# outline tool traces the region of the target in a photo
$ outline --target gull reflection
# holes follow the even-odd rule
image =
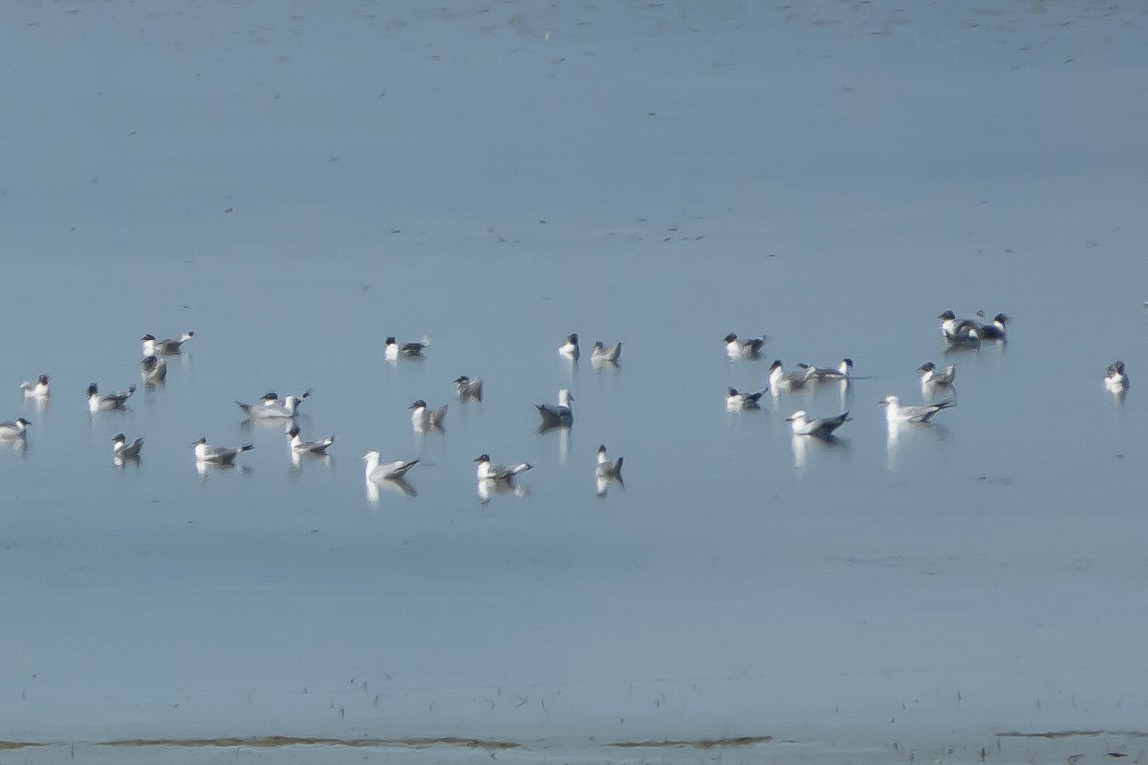
[[[22,456],[26,454],[28,447],[28,443],[26,437],[22,436],[17,436],[13,437],[0,437],[0,450],[13,452]]]
[[[904,420],[889,420],[887,424],[887,470],[892,471],[897,468],[902,454],[908,452],[904,450],[905,444],[914,438],[930,437],[938,441],[943,440],[948,437],[949,430],[943,425],[931,422],[911,422]]]
[[[34,397],[25,397],[26,405],[31,405],[37,413],[43,413],[49,410],[51,400],[51,396],[36,396]]]
[[[964,353],[978,354],[981,348],[981,344],[979,338],[974,335],[963,335],[950,337],[945,339],[943,353],[946,357],[958,354],[966,354]]]
[[[477,494],[482,505],[488,504],[495,495],[504,495],[525,496],[529,493],[527,489],[519,486],[513,477],[503,479],[483,478],[477,480]]]
[[[325,453],[318,453],[307,451],[300,452],[292,449],[290,455],[291,463],[293,472],[301,472],[302,468],[304,462],[321,464],[330,469],[333,465],[333,457]]]
[[[569,425],[550,424],[544,423],[538,427],[537,432],[541,434],[556,432],[558,441],[559,462],[564,465],[567,463],[570,447],[570,429]]]
[[[247,465],[237,465],[234,463],[223,463],[205,460],[195,460],[196,473],[205,480],[211,473],[217,473],[237,471],[243,474],[249,474],[253,472],[253,468]]]
[[[368,480],[365,482],[367,498],[372,504],[377,504],[380,499],[380,489],[384,489],[410,497],[417,496],[417,491],[405,478],[385,478],[377,480]]]
[[[844,451],[848,449],[848,441],[844,440],[832,435],[825,437],[793,434],[791,438],[791,447],[795,469],[801,469],[805,467],[807,462],[810,449],[833,450],[839,450]]]

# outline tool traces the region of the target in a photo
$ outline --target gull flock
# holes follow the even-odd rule
[[[852,358],[845,358],[835,367],[819,367],[803,363],[788,372],[779,359],[772,362],[763,389],[750,392],[727,388],[726,411],[734,412],[758,409],[764,395],[775,397],[829,382],[847,389],[855,380]],[[903,425],[927,425],[941,412],[956,406],[956,365],[939,368],[930,360],[917,368],[923,403],[907,405],[891,394],[876,402],[884,407],[890,438]],[[305,441],[296,422],[302,404],[310,398],[310,389],[299,394],[282,397],[271,390],[252,403],[235,402],[248,420],[282,422],[293,462],[305,457],[326,457],[335,440],[335,435]],[[983,342],[1005,343],[1009,317],[998,312],[990,322],[960,317],[949,309],[938,315],[941,335],[950,348],[977,347]],[[141,337],[140,377],[147,386],[160,387],[168,375],[165,357],[178,356],[196,333],[190,330],[174,338],[158,339],[150,333]],[[475,459],[478,496],[485,502],[496,493],[522,493],[516,478],[533,467],[528,463],[498,464],[485,453]],[[370,450],[363,457],[368,493],[375,497],[379,484],[390,484],[408,494],[415,493],[405,477],[419,462],[418,458],[384,461],[379,451]],[[797,449],[807,438],[834,443],[837,430],[850,421],[849,411],[814,416],[800,408],[787,417]],[[191,443],[196,466],[201,473],[214,466],[231,466],[252,444],[214,445],[202,437]],[[569,389],[559,389],[556,403],[535,404],[540,419],[539,432],[574,426],[574,397]],[[610,458],[605,445],[601,445],[593,468],[597,495],[604,496],[610,483],[622,484],[623,457]],[[446,404],[433,408],[420,398],[410,405],[412,429],[418,434],[442,429],[449,408]],[[764,335],[743,339],[731,332],[721,340],[729,360],[759,360],[769,337]],[[94,381],[86,390],[90,413],[126,408],[137,386],[102,394]],[[144,438],[117,433],[112,441],[113,462],[118,466],[140,459]],[[421,357],[430,345],[429,339],[399,344],[395,337],[385,338],[382,355],[389,361]],[[1102,380],[1105,390],[1120,398],[1131,385],[1123,361],[1110,363]],[[19,447],[26,443],[31,422],[22,417],[0,423],[0,441]],[[483,400],[484,379],[462,375],[453,380],[459,402]],[[594,367],[618,366],[623,343],[609,345],[597,340],[590,355]],[[42,373],[35,381],[18,384],[24,398],[45,404],[51,395],[50,376]],[[579,335],[572,332],[557,348],[558,354],[573,364],[580,358]]]

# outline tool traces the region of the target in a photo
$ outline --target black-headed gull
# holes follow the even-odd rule
[[[118,433],[112,438],[113,448],[113,458],[119,460],[131,460],[139,458],[143,441],[143,437],[138,437],[129,443],[124,433]]]
[[[822,439],[833,439],[833,432],[849,420],[848,411],[833,417],[809,419],[805,410],[798,410],[785,420],[791,423],[791,428],[794,435],[815,437]]]
[[[612,479],[621,481],[622,477],[622,473],[623,457],[612,460],[607,456],[607,450],[605,445],[601,445],[597,452],[597,461],[595,469],[596,477],[602,479]]]
[[[50,396],[50,388],[49,384],[50,378],[48,374],[41,374],[35,382],[21,382],[19,387],[22,389],[25,398],[44,398]]]
[[[483,399],[483,379],[478,377],[472,378],[465,375],[461,375],[453,381],[456,389],[456,394],[460,400],[474,399],[480,401]]]
[[[281,419],[292,419],[298,416],[300,406],[311,394],[312,390],[308,389],[298,396],[289,395],[280,400],[276,393],[269,391],[255,403],[249,404],[237,401],[235,402],[247,415],[249,419],[256,420]]]
[[[780,360],[775,360],[771,365],[768,379],[769,391],[775,396],[784,391],[794,391],[803,389],[813,378],[813,367],[806,367],[786,373]]]
[[[154,354],[142,358],[140,364],[141,376],[145,383],[152,385],[157,385],[165,382],[167,371],[167,364],[165,360]]]
[[[14,421],[8,421],[0,422],[0,439],[6,440],[15,439],[21,439],[25,437],[27,428],[31,423],[23,418],[19,418]]]
[[[297,454],[326,455],[328,449],[334,442],[335,438],[333,435],[317,440],[303,440],[301,436],[301,430],[296,426],[289,428],[286,434],[289,440],[291,450],[293,454]]]
[[[827,367],[818,367],[799,362],[798,367],[805,370],[810,379],[815,382],[849,382],[852,378],[853,360],[847,357],[842,359],[837,368]]]
[[[727,411],[734,411],[759,408],[759,401],[765,392],[764,390],[755,392],[740,392],[736,389],[731,387],[727,389],[726,404]]]
[[[956,372],[955,365],[947,365],[944,370],[938,370],[936,366],[931,360],[919,366],[918,370],[920,373],[920,382],[923,388],[951,388],[955,380],[955,376]]]
[[[592,364],[599,365],[612,364],[617,362],[620,357],[622,346],[621,342],[608,347],[601,341],[596,341],[592,349],[591,360]]]
[[[1117,393],[1122,393],[1130,387],[1130,381],[1125,369],[1125,365],[1123,361],[1116,361],[1108,366],[1104,380],[1104,385],[1110,392]]]
[[[196,461],[200,463],[208,463],[220,465],[232,465],[238,454],[252,450],[254,446],[249,444],[233,447],[221,447],[211,445],[202,437],[193,443]]]
[[[978,335],[981,339],[996,340],[1006,340],[1006,324],[1011,318],[1002,313],[998,313],[993,318],[991,323],[978,322]]]
[[[416,358],[421,357],[424,349],[430,345],[429,339],[424,337],[421,341],[403,343],[399,344],[394,336],[389,336],[385,339],[384,354],[385,359],[389,361],[394,361],[400,358]]]
[[[432,411],[424,400],[420,399],[410,404],[412,427],[417,432],[424,432],[434,430],[442,430],[448,406],[446,404]]]
[[[519,474],[531,469],[532,465],[528,463],[520,463],[513,465],[508,465],[492,463],[489,455],[484,453],[474,460],[477,466],[476,471],[477,479],[481,481],[487,480],[498,481],[512,481]]]
[[[97,384],[93,382],[88,387],[88,404],[90,412],[96,412],[101,410],[120,409],[124,408],[126,402],[136,390],[136,386],[132,385],[128,389],[100,395]]]
[[[558,348],[559,354],[572,360],[576,360],[580,357],[579,338],[577,333],[571,333],[566,339]]]
[[[157,340],[155,336],[149,333],[144,335],[141,339],[142,347],[142,356],[147,356],[159,354],[172,355],[180,353],[183,345],[195,335],[195,330],[190,330],[181,334],[179,338],[168,338]]]
[[[758,359],[769,336],[764,336],[741,340],[736,333],[729,333],[723,339],[726,349],[727,356],[731,359]]]

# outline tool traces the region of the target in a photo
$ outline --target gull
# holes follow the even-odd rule
[[[129,444],[124,433],[118,433],[112,438],[113,448],[113,458],[117,460],[133,460],[139,458],[143,441],[143,437],[137,437]]]
[[[365,453],[362,459],[365,463],[365,477],[368,482],[401,481],[409,470],[418,463],[418,459],[408,461],[400,460],[384,463],[380,462],[380,451],[372,450]]]
[[[320,440],[306,441],[301,438],[301,431],[297,426],[293,426],[288,430],[286,434],[290,441],[290,446],[293,454],[307,454],[321,456],[326,456],[327,450],[333,443],[336,438],[332,435]]]
[[[790,423],[794,436],[809,436],[827,440],[834,439],[833,432],[849,420],[848,411],[837,416],[826,418],[807,419],[807,414],[805,410],[798,410],[785,420]]]
[[[737,334],[729,333],[722,339],[725,344],[727,356],[731,359],[758,359],[769,336],[756,337],[740,341]]]
[[[312,390],[308,389],[298,396],[288,395],[281,401],[276,393],[269,390],[257,403],[249,404],[238,401],[234,402],[247,414],[249,419],[257,420],[270,419],[294,419],[298,414],[298,409],[301,405],[311,394]]]
[[[1118,360],[1107,367],[1106,374],[1104,381],[1105,386],[1110,392],[1117,393],[1122,393],[1130,387],[1130,381],[1128,376],[1125,371],[1125,366],[1124,362]]]
[[[558,390],[558,405],[540,404],[535,405],[539,413],[544,428],[561,426],[568,427],[572,424],[572,409],[570,405],[574,398],[566,388]]]
[[[592,364],[599,365],[616,363],[620,357],[622,346],[620,342],[607,348],[602,341],[596,341],[592,349],[591,360]]]
[[[22,390],[25,398],[47,398],[50,394],[49,382],[50,378],[48,374],[41,374],[34,383],[25,381],[21,382],[19,386]]]
[[[727,411],[733,411],[753,409],[759,408],[759,400],[764,395],[765,390],[750,393],[748,392],[740,392],[736,389],[731,387],[727,390],[726,405]]]
[[[473,378],[463,375],[454,380],[457,395],[460,400],[466,400],[472,398],[481,401],[483,397],[483,382],[482,378]]]
[[[890,424],[898,422],[923,423],[929,422],[935,414],[941,410],[955,405],[952,399],[930,405],[914,406],[902,406],[896,396],[890,395],[878,402],[886,407],[886,414],[887,420]]]
[[[842,359],[837,368],[818,367],[802,363],[798,363],[799,367],[806,370],[806,374],[813,382],[847,382],[852,380],[853,360],[847,357]]]
[[[448,405],[444,405],[434,410],[430,410],[424,400],[420,399],[412,403],[408,408],[412,411],[411,418],[413,429],[417,432],[422,432],[442,429]]]
[[[559,354],[573,360],[577,360],[580,355],[578,333],[571,333],[566,339],[558,348]]]
[[[771,364],[768,381],[770,392],[776,396],[782,391],[802,390],[813,377],[813,367],[806,367],[788,373],[784,372],[781,360],[776,360]]]
[[[154,354],[143,357],[140,363],[141,375],[145,383],[153,385],[159,384],[165,382],[167,371],[167,365],[166,361]]]
[[[521,463],[514,465],[505,465],[492,463],[489,455],[484,453],[474,460],[477,465],[476,475],[479,481],[489,480],[493,481],[512,482],[517,475],[533,468],[530,463]]]
[[[975,321],[957,317],[953,311],[947,310],[936,317],[941,319],[941,334],[951,347],[979,348],[983,326]]]
[[[978,330],[980,325],[976,322],[972,320],[957,317],[955,313],[951,310],[947,310],[935,317],[941,320],[941,325],[940,327],[942,336],[949,339],[966,335],[971,331]]]
[[[430,344],[428,338],[424,337],[421,341],[399,344],[394,336],[389,336],[385,339],[384,356],[387,361],[395,361],[401,357],[406,358],[422,357],[423,350]]]
[[[118,391],[108,394],[99,395],[97,385],[94,381],[88,388],[88,405],[91,412],[113,409],[123,409],[126,401],[136,391],[136,386],[132,385],[125,391]]]
[[[996,340],[1006,340],[1006,324],[1011,318],[1001,313],[997,313],[993,318],[992,323],[978,323],[978,336],[983,339]]]
[[[937,370],[936,366],[933,362],[929,361],[919,367],[921,387],[926,389],[939,388],[952,388],[955,378],[956,370],[954,365],[947,365],[943,371]]]
[[[595,469],[595,474],[598,479],[612,479],[622,482],[622,471],[623,457],[619,457],[615,460],[610,460],[607,455],[607,450],[605,445],[601,445],[597,452],[597,461]]]
[[[0,422],[0,439],[6,440],[21,439],[25,437],[27,428],[31,423],[22,417],[12,421],[8,421]]]
[[[249,444],[236,447],[221,447],[209,445],[204,437],[202,437],[193,443],[197,463],[209,463],[219,465],[232,465],[237,455],[253,449],[253,445]]]
[[[141,339],[142,345],[142,356],[149,356],[159,354],[172,355],[180,353],[182,349],[182,345],[196,335],[194,330],[185,331],[179,338],[166,338],[158,341],[155,336],[149,333],[144,335]]]

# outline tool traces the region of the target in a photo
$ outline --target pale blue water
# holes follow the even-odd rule
[[[8,228],[1,350],[10,391],[0,417],[32,420],[26,453],[0,452],[5,507],[0,537],[3,738],[57,740],[264,734],[354,736],[472,735],[513,740],[636,740],[768,734],[818,742],[848,736],[879,747],[907,737],[976,747],[1001,729],[1135,728],[1148,705],[1143,691],[1145,438],[1139,381],[1144,359],[1144,56],[1135,9],[1105,20],[1086,3],[1068,35],[1064,8],[1045,18],[1018,4],[997,16],[932,8],[916,22],[876,9],[843,10],[835,26],[758,5],[676,15],[668,8],[502,13],[470,4],[458,20],[413,5],[390,11],[173,6],[180,15],[152,17],[116,3],[69,16],[54,8],[7,10],[3,35],[16,88],[3,201]],[[768,401],[761,412],[724,412],[725,388],[760,389],[772,358],[828,366],[850,355],[860,378],[842,400],[835,386]],[[889,446],[879,397],[919,400],[914,368],[926,360],[958,363],[959,406]],[[306,390],[304,436],[336,435],[332,459],[292,466],[280,427],[245,427],[234,401]],[[126,412],[87,414],[83,390],[138,384],[138,337],[197,330],[160,392],[138,391]],[[944,358],[935,315],[947,308],[1013,315],[1008,344]],[[366,494],[360,458],[367,449],[422,461],[409,476],[417,495]],[[810,444],[799,469],[784,417],[801,407],[818,416],[852,411],[838,445]],[[472,459],[534,463],[514,495],[479,502]],[[201,435],[218,444],[255,443],[237,470],[196,474],[190,443]],[[576,396],[573,428],[539,435],[533,403],[554,401],[561,386]],[[592,464],[599,443],[625,458],[625,484],[596,497]],[[728,362],[719,339],[728,332],[771,335],[762,361]],[[412,435],[407,405],[451,403],[444,433]],[[432,338],[424,361],[384,362],[384,336]],[[140,465],[114,468],[109,439],[117,432],[146,437]],[[1105,365],[1125,359],[1134,385],[1122,406],[1100,387]],[[43,371],[53,375],[50,407],[36,412],[15,386]],[[625,343],[619,369],[594,371],[588,353],[593,340]],[[486,379],[485,401],[458,403],[450,380],[462,373]],[[585,356],[573,366],[555,353],[564,335],[578,331]]]

